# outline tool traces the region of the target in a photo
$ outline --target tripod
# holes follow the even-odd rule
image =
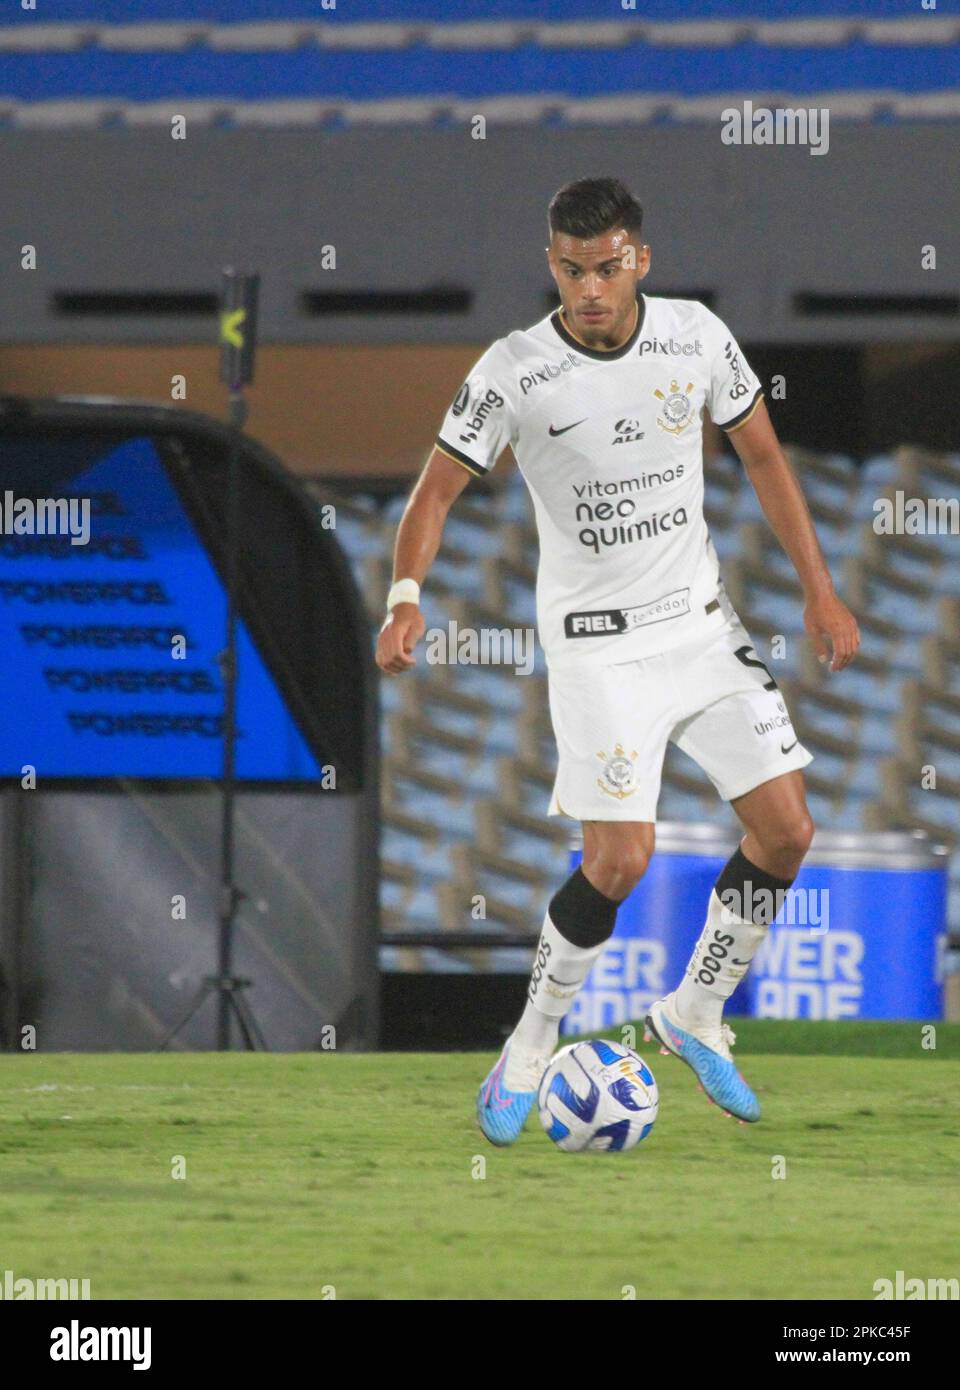
[[[229,417],[233,430],[229,447],[226,492],[227,510],[226,545],[226,648],[217,656],[224,688],[223,754],[221,820],[220,895],[218,926],[218,974],[205,976],[187,1011],[162,1042],[159,1049],[164,1051],[212,994],[217,998],[217,1050],[230,1050],[231,1014],[236,1018],[247,1051],[268,1048],[245,994],[253,981],[233,975],[232,964],[234,924],[239,903],[245,895],[234,883],[237,704],[237,606],[239,563],[239,439],[249,411],[241,385],[251,380],[258,277],[239,277],[229,270],[224,272],[224,310],[221,316],[221,340],[223,344],[221,376],[229,382]]]

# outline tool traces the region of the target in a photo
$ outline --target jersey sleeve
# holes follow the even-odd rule
[[[722,430],[731,431],[746,423],[753,413],[763,395],[763,390],[759,380],[729,329],[717,316],[707,311],[711,326],[709,338],[712,348],[711,378],[707,404],[711,418]]]
[[[495,343],[477,362],[455,396],[445,416],[435,443],[441,451],[477,476],[483,476],[491,470],[503,449],[511,440],[513,432],[513,410],[507,384],[508,372],[499,343]]]

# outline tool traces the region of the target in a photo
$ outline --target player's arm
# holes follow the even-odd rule
[[[418,586],[422,585],[439,549],[446,518],[450,508],[471,478],[471,473],[436,447],[427,462],[409,499],[398,529],[394,553],[393,582],[412,579]],[[415,666],[414,649],[426,627],[418,602],[401,601],[391,608],[379,635],[376,656],[377,665],[388,674],[397,674]]]
[[[779,443],[762,397],[747,419],[727,432],[743,464],[766,517],[778,540],[794,565],[805,595],[804,624],[821,662],[830,658],[827,637],[833,649],[829,670],[839,671],[851,662],[861,642],[856,619],[836,593],[815,533],[814,524],[799,484]]]

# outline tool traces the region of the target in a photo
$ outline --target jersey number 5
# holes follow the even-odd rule
[[[762,670],[768,678],[763,687],[764,690],[771,691],[779,688],[776,681],[765,664],[758,659],[753,648],[747,644],[735,649],[734,656],[745,666]]]

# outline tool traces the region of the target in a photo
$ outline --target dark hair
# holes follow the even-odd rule
[[[579,180],[567,184],[555,193],[549,205],[548,219],[551,235],[558,232],[586,239],[621,226],[640,235],[643,213],[641,206],[622,182],[615,178],[605,177]]]

